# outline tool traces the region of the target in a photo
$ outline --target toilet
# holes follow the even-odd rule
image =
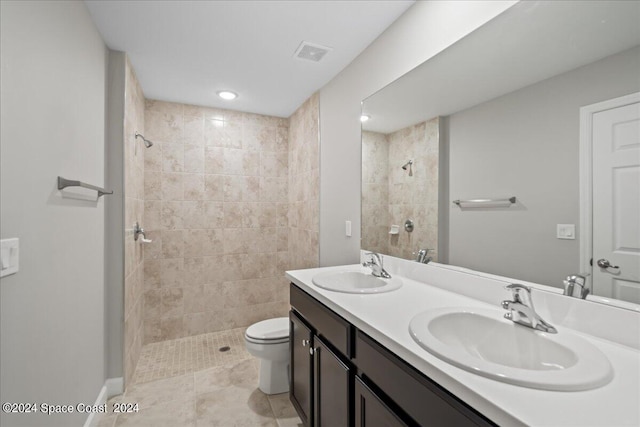
[[[289,365],[290,361],[289,346],[289,317],[281,317],[258,322],[250,326],[245,333],[245,342],[247,351],[255,357],[260,359],[259,389],[266,394],[275,394],[287,392],[289,388]]]

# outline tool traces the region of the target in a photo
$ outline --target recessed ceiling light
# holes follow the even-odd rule
[[[237,98],[238,95],[236,93],[227,90],[217,91],[217,95],[223,99],[228,100],[232,100],[236,98]]]
[[[361,114],[360,121],[364,123],[365,122],[369,120],[370,118],[370,116],[368,115],[363,114],[362,116]]]

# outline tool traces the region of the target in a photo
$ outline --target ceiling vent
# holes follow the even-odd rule
[[[320,62],[326,54],[333,49],[325,46],[324,46],[303,41],[300,45],[296,50],[294,54],[294,58],[316,62]]]

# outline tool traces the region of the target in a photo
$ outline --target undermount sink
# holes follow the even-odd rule
[[[525,387],[549,390],[568,391],[586,390],[599,387],[609,382],[613,376],[611,364],[601,351],[582,338],[566,331],[550,334],[519,325],[503,318],[503,311],[490,309],[444,308],[431,310],[417,315],[411,320],[409,328],[412,337],[422,347],[442,360],[473,373],[504,382]]]
[[[340,272],[330,272],[318,274],[312,278],[313,284],[321,288],[332,291],[347,293],[368,294],[389,292],[397,289],[402,286],[402,282],[399,278],[393,277],[389,279],[385,279],[374,276],[370,273],[366,273],[357,271],[342,271]]]

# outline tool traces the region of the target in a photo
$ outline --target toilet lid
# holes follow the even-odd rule
[[[281,340],[284,338],[288,338],[289,334],[289,321],[288,317],[282,317],[280,318],[275,318],[262,321],[251,325],[246,331],[246,336],[252,339],[269,341],[274,340]]]

